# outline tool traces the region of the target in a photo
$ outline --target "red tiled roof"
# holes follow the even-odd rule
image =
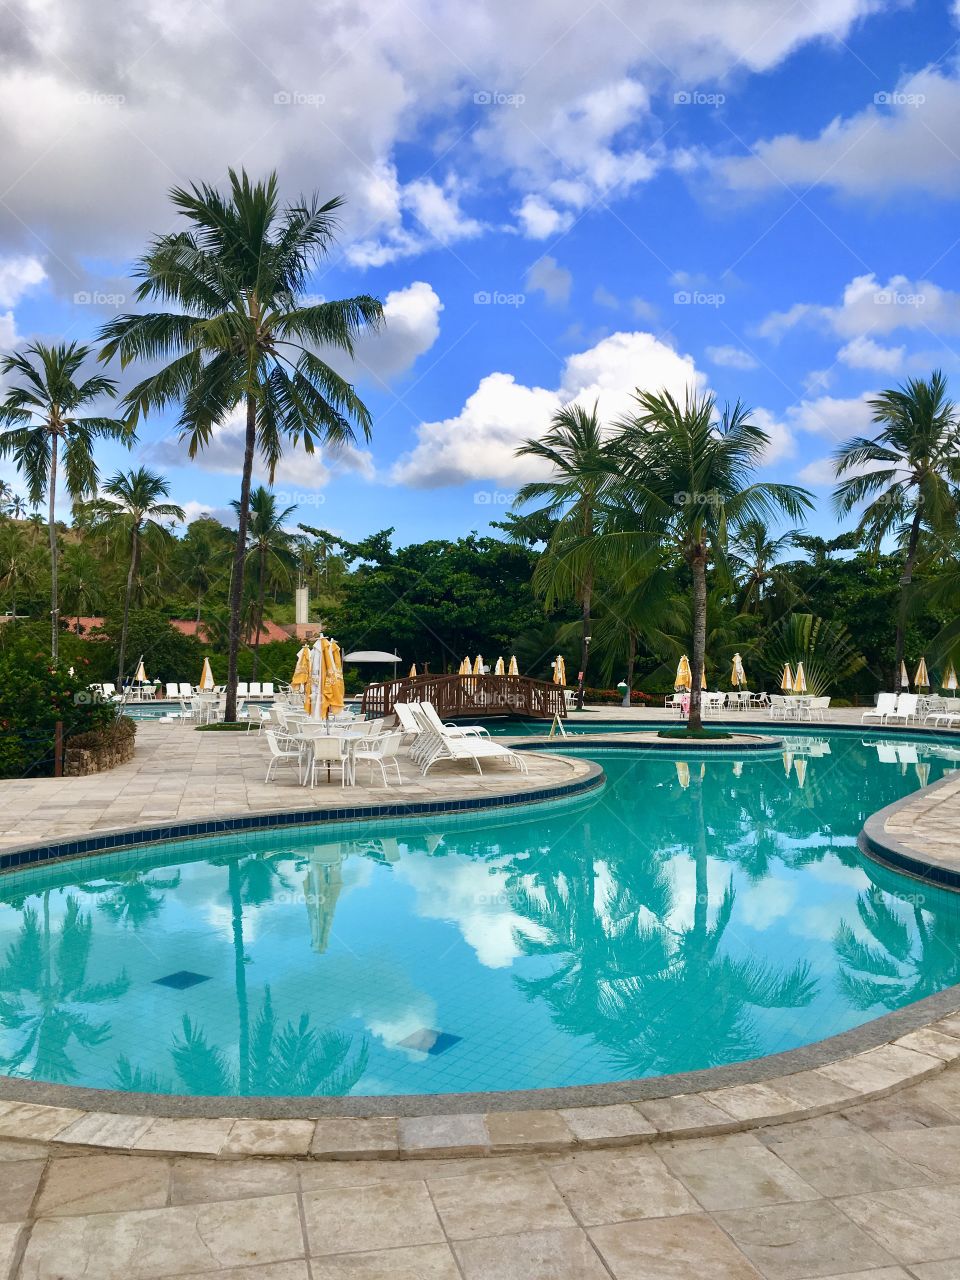
[[[183,635],[197,637],[204,641],[209,638],[203,620],[199,624],[193,619],[170,619],[170,625]],[[85,635],[95,629],[103,628],[105,620],[101,617],[72,615],[63,619],[75,633],[79,620],[80,633]],[[265,620],[263,626],[260,640],[261,644],[288,641],[291,637],[291,632],[269,620]],[[250,644],[255,643],[252,629],[245,638],[245,643]]]

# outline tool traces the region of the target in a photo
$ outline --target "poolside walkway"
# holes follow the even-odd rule
[[[48,1147],[0,1140],[0,1280],[125,1280],[182,1276],[223,1280],[672,1280],[802,1280],[819,1276],[855,1280],[958,1280],[960,1268],[960,1066],[886,1099],[828,1116],[716,1138],[653,1142],[640,1147],[469,1160],[369,1161],[211,1160],[195,1157],[65,1154]]]

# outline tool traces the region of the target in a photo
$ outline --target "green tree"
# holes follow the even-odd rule
[[[52,346],[37,342],[3,358],[0,368],[5,379],[13,379],[0,406],[0,423],[7,427],[0,437],[0,456],[12,456],[26,483],[31,504],[38,505],[48,498],[48,528],[51,568],[51,651],[54,662],[58,659],[59,626],[58,549],[55,510],[59,466],[62,459],[66,491],[76,503],[96,492],[98,473],[93,454],[94,444],[99,437],[133,441],[129,426],[120,420],[85,412],[93,405],[115,395],[116,383],[100,374],[78,381],[78,375],[91,350],[75,343]]]
[[[896,536],[902,556],[894,664],[894,684],[899,687],[901,666],[904,660],[908,605],[923,525],[934,532],[955,530],[958,510],[956,487],[960,480],[960,442],[955,407],[948,397],[946,380],[939,369],[927,380],[917,378],[870,401],[874,422],[881,428],[874,438],[854,437],[833,454],[837,478],[848,476],[837,484],[833,500],[842,515],[865,503],[858,530],[875,552],[889,535]]]
[[[591,411],[578,404],[567,404],[555,414],[543,439],[527,441],[517,449],[517,456],[535,458],[551,467],[550,479],[526,483],[517,494],[516,502],[519,507],[538,500],[542,504],[532,515],[532,522],[513,527],[519,531],[548,520],[556,522],[546,549],[534,572],[534,585],[549,607],[557,600],[576,598],[581,610],[581,639],[580,668],[586,680],[591,636],[591,612],[596,576],[598,518],[602,511],[602,497],[613,476],[613,457],[610,442],[605,438],[595,403]],[[577,708],[583,709],[583,680],[577,691]]]
[[[314,452],[317,444],[341,444],[354,439],[354,422],[370,437],[371,415],[353,387],[316,352],[329,348],[352,356],[358,334],[383,322],[382,304],[368,295],[311,305],[297,305],[311,270],[332,246],[340,197],[320,204],[316,195],[281,208],[276,173],[260,183],[230,169],[227,196],[207,184],[171,190],[172,203],[190,227],[158,237],[138,265],[137,301],[162,300],[177,310],[118,316],[102,329],[102,360],[119,357],[124,367],[134,361],[170,361],[131,389],[124,402],[134,423],[145,412],[180,404],[180,428],[192,459],[239,408],[244,414],[244,447],[238,521],[230,594],[226,719],[235,720],[244,572],[252,474],[257,453],[264,460],[271,483],[287,443]]]
[[[707,565],[712,560],[726,575],[728,530],[750,519],[767,520],[782,513],[795,520],[812,505],[809,494],[796,486],[758,482],[753,479],[770,441],[765,431],[750,421],[749,411],[739,403],[717,415],[715,397],[688,390],[682,407],[669,392],[636,392],[638,410],[623,421],[617,444],[622,475],[613,496],[621,508],[619,531],[608,540],[627,567],[632,557],[649,555],[651,546],[677,553],[691,572],[692,678],[688,730],[701,731],[701,675],[704,665],[707,618]]]
[[[289,581],[291,570],[295,562],[291,547],[291,535],[282,527],[296,509],[293,505],[282,510],[278,508],[275,495],[260,485],[250,494],[250,512],[248,528],[249,558],[253,561],[256,571],[256,600],[252,623],[254,635],[252,678],[257,679],[264,615],[264,600],[268,569],[277,571]],[[239,517],[239,502],[231,503]]]
[[[117,684],[122,685],[125,674],[125,663],[131,603],[140,563],[144,534],[149,530],[162,537],[170,536],[161,522],[165,517],[181,521],[185,518],[181,506],[161,500],[169,497],[169,482],[158,474],[141,467],[125,473],[119,471],[102,485],[106,500],[100,506],[106,528],[120,536],[127,542],[129,561],[125,587],[123,613],[118,655]]]
[[[796,545],[797,530],[788,530],[776,537],[762,519],[752,518],[743,522],[731,533],[729,558],[732,571],[738,576],[741,585],[740,610],[744,612],[758,612],[763,606],[768,590],[775,582],[784,580],[778,564],[784,553]]]

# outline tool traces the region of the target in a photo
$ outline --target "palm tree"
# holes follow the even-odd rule
[[[284,531],[283,524],[296,509],[293,505],[278,511],[275,495],[260,485],[250,496],[250,511],[248,531],[249,556],[256,563],[257,579],[257,596],[253,622],[254,634],[254,652],[251,678],[255,680],[258,674],[259,655],[264,617],[264,599],[268,565],[275,567],[289,578],[290,569],[295,563],[291,548],[291,535]],[[239,517],[239,503],[235,501],[232,504]]]
[[[767,519],[782,512],[796,520],[812,505],[809,493],[795,486],[752,481],[753,474],[762,461],[770,438],[750,420],[749,412],[740,402],[717,415],[715,397],[688,389],[682,407],[668,391],[635,393],[639,410],[621,422],[621,433],[616,442],[622,478],[612,493],[621,508],[620,530],[606,541],[627,564],[637,555],[648,555],[652,546],[679,552],[692,575],[692,679],[688,731],[702,731],[700,700],[707,617],[707,565],[711,559],[726,571],[727,530],[749,519]]]
[[[48,497],[48,529],[51,563],[51,650],[54,663],[58,658],[59,616],[58,581],[58,552],[55,507],[61,446],[67,492],[76,503],[97,491],[98,474],[92,451],[97,438],[120,439],[132,443],[131,427],[119,420],[83,412],[96,402],[115,395],[116,383],[98,373],[78,383],[77,376],[91,349],[75,344],[50,346],[37,342],[3,358],[0,369],[5,378],[17,378],[0,405],[0,422],[8,427],[0,436],[0,456],[12,455],[27,484],[29,502],[36,507]]]
[[[16,520],[21,520],[25,517],[28,510],[27,502],[19,495],[14,492],[9,499],[6,507],[7,513]]]
[[[341,444],[354,439],[354,421],[369,439],[372,417],[352,386],[316,353],[318,349],[337,349],[352,357],[356,338],[367,327],[379,327],[384,316],[380,302],[368,295],[300,307],[297,300],[314,265],[331,249],[341,197],[320,204],[317,196],[280,208],[276,173],[259,183],[230,169],[227,196],[207,184],[171,190],[174,207],[189,220],[189,228],[157,237],[138,266],[137,300],[159,299],[175,310],[118,316],[102,329],[102,360],[119,356],[123,367],[134,361],[170,361],[131,389],[124,402],[134,422],[148,410],[180,404],[180,429],[192,459],[242,409],[244,450],[230,604],[226,719],[236,719],[237,660],[240,642],[244,564],[254,459],[259,454],[272,481],[287,442],[313,452],[317,444]]]
[[[901,667],[904,659],[907,610],[922,526],[935,532],[956,527],[958,506],[955,487],[960,481],[960,438],[955,407],[947,396],[947,384],[942,372],[936,369],[928,380],[916,378],[870,401],[874,421],[881,429],[874,438],[854,437],[833,454],[837,478],[866,466],[865,473],[850,475],[836,486],[833,499],[839,512],[845,514],[866,501],[858,531],[876,551],[885,537],[896,533],[903,552],[895,652],[895,684],[899,685]]]
[[[581,608],[581,645],[580,670],[584,677],[578,682],[577,707],[582,710],[591,635],[591,613],[596,573],[595,544],[603,494],[613,475],[611,447],[602,430],[595,403],[591,410],[577,404],[566,404],[555,414],[543,439],[527,441],[517,449],[517,455],[535,458],[549,465],[552,472],[549,480],[526,483],[517,494],[516,503],[519,507],[535,500],[546,500],[532,516],[539,521],[556,520],[545,554],[539,560],[534,575],[534,586],[545,598],[548,609],[558,599],[575,598]],[[592,550],[583,555],[580,551],[589,544]]]
[[[758,518],[749,518],[731,533],[731,565],[739,573],[742,583],[742,593],[739,605],[741,612],[758,612],[762,604],[768,587],[775,581],[787,588],[790,584],[777,573],[776,565],[783,553],[796,545],[797,531],[792,529],[778,536],[773,535],[764,521]]]
[[[165,517],[180,521],[186,519],[181,506],[160,500],[169,496],[169,482],[163,477],[142,467],[125,473],[119,471],[103,485],[106,498],[99,508],[109,529],[115,530],[128,541],[129,563],[126,581],[119,651],[117,684],[121,685],[124,677],[130,606],[140,561],[144,534],[149,531],[160,537],[170,536],[161,522]]]

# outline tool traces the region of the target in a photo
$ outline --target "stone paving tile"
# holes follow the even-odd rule
[[[847,1216],[862,1226],[898,1260],[908,1264],[948,1259],[957,1255],[957,1221],[960,1214],[960,1182],[944,1186],[929,1186],[840,1199],[839,1206]]]
[[[414,1246],[328,1258],[312,1259],[311,1264],[313,1280],[460,1280],[460,1272],[450,1247],[445,1244]]]
[[[223,1162],[186,1157],[172,1162],[172,1176],[170,1198],[172,1204],[187,1204],[267,1195],[299,1191],[299,1167],[296,1163],[278,1160],[234,1160]]]
[[[914,1265],[911,1269],[913,1277],[917,1280],[955,1280],[960,1274],[960,1255],[952,1259]]]
[[[302,1198],[310,1256],[395,1248],[399,1246],[443,1243],[444,1234],[424,1182],[393,1183],[386,1183],[341,1189],[304,1192]]]
[[[957,1118],[941,1107],[918,1096],[915,1090],[905,1090],[888,1097],[854,1108],[843,1113],[851,1122],[870,1132],[886,1130],[913,1129],[946,1126],[958,1123]]]
[[[584,1145],[612,1145],[616,1143],[631,1144],[639,1138],[656,1136],[657,1130],[636,1108],[626,1104],[563,1109],[558,1113],[573,1132],[578,1141]]]
[[[0,1222],[19,1221],[29,1216],[31,1208],[45,1165],[44,1159],[6,1163],[0,1170]]]
[[[233,1121],[225,1118],[215,1119],[182,1119],[158,1118],[134,1144],[136,1150],[178,1153],[185,1152],[214,1155],[218,1154],[228,1139]]]
[[[413,1117],[402,1117],[398,1123],[398,1138],[400,1150],[408,1155],[423,1156],[441,1153],[452,1155],[481,1152],[488,1149],[490,1141],[483,1114],[462,1114]]]
[[[447,1236],[452,1240],[535,1231],[560,1230],[576,1226],[575,1221],[550,1177],[543,1171],[524,1174],[497,1173],[482,1170],[472,1175],[450,1178],[432,1177],[427,1180],[428,1190]]]
[[[609,1273],[599,1259],[586,1234],[579,1227],[560,1231],[535,1232],[458,1242],[453,1246],[465,1280],[609,1280]]]
[[[495,1151],[549,1151],[564,1149],[573,1144],[574,1134],[559,1112],[547,1110],[528,1110],[524,1111],[494,1112],[486,1114],[485,1120],[492,1147]]]
[[[276,1121],[249,1119],[241,1119],[234,1123],[220,1153],[225,1156],[241,1155],[248,1156],[290,1156],[305,1155],[310,1148],[314,1135],[314,1122],[310,1120],[299,1120],[293,1119]]]
[[[822,1195],[833,1197],[916,1186],[929,1182],[931,1176],[922,1169],[902,1158],[866,1132],[845,1134],[839,1142],[835,1135],[820,1136],[802,1131],[792,1136],[787,1135],[771,1146],[778,1158],[795,1171]]]
[[[683,1183],[676,1178],[657,1154],[648,1152],[641,1154],[608,1155],[604,1160],[590,1159],[591,1152],[550,1166],[550,1175],[579,1221],[588,1227],[639,1218],[679,1215],[697,1211],[699,1207]]]
[[[705,1214],[662,1219],[650,1219],[600,1227],[591,1230],[590,1235],[616,1280],[759,1280],[758,1272],[743,1254]]]
[[[806,1280],[811,1277],[841,1276],[847,1272],[887,1266],[897,1260],[826,1199],[718,1213],[715,1220],[769,1280]]]
[[[948,1181],[960,1176],[960,1124],[939,1128],[888,1130],[876,1134],[879,1141],[899,1157],[922,1169],[931,1179]]]
[[[0,1280],[13,1280],[13,1266],[17,1253],[20,1236],[26,1224],[18,1222],[0,1223]]]
[[[739,1209],[788,1201],[800,1201],[818,1198],[818,1191],[750,1134],[693,1143],[678,1142],[660,1151],[664,1163],[683,1181],[705,1210]]]
[[[169,1161],[148,1157],[134,1160],[122,1155],[89,1155],[62,1160],[51,1160],[35,1210],[37,1217],[62,1216],[162,1207],[167,1204],[172,1166]]]
[[[151,1210],[38,1220],[34,1226],[24,1254],[20,1275],[25,1280],[141,1280],[193,1274],[304,1257],[304,1248],[296,1197],[289,1195]]]
[[[378,1118],[325,1117],[316,1121],[315,1132],[310,1150],[312,1155],[322,1157],[334,1154],[346,1159],[360,1157],[365,1159],[374,1156],[381,1158],[392,1158],[398,1154],[398,1121],[391,1117]]]
[[[138,1139],[144,1135],[153,1122],[153,1118],[133,1115],[125,1115],[100,1112],[90,1112],[57,1134],[59,1142],[92,1146],[128,1149],[134,1146]]]

